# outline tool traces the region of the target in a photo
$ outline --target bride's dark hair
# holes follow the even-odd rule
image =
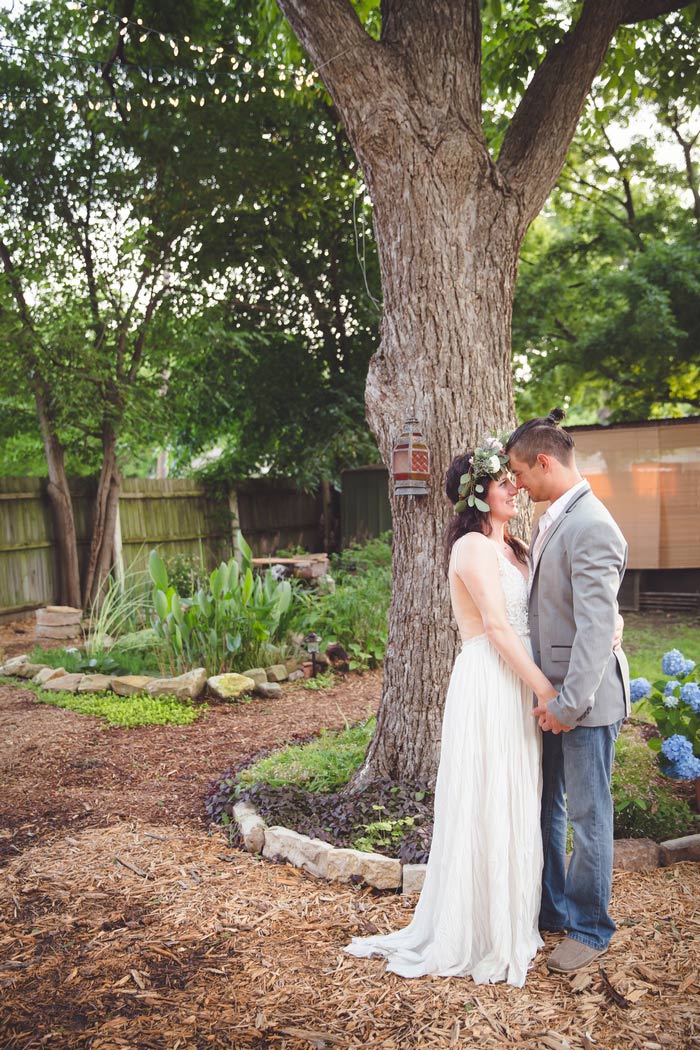
[[[452,548],[457,539],[470,532],[480,532],[488,537],[493,531],[490,515],[479,510],[475,507],[467,507],[461,513],[453,513],[444,530],[443,537],[445,570],[447,574]],[[460,499],[458,491],[461,476],[469,472],[471,451],[467,451],[455,457],[445,475],[445,492],[453,507]],[[506,542],[514,552],[518,560],[524,563],[527,557],[526,548],[518,538],[511,536],[505,527],[504,536]],[[487,474],[476,478],[476,484],[482,485],[484,489],[482,499],[487,497],[489,486],[495,481],[491,475]]]

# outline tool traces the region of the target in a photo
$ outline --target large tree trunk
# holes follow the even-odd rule
[[[103,459],[96,497],[90,550],[83,587],[83,607],[85,608],[98,601],[103,586],[112,564],[121,479],[116,456],[116,433],[111,423],[106,422],[103,427]]]
[[[48,477],[47,493],[50,503],[53,523],[55,548],[58,571],[58,602],[80,609],[80,576],[76,533],[72,501],[65,469],[63,448],[53,428],[46,400],[39,391],[35,389],[35,400],[47,465]]]
[[[373,184],[374,216],[382,270],[384,305],[380,348],[371,361],[366,393],[367,415],[386,465],[391,467],[391,451],[405,419],[415,412],[431,454],[431,493],[424,497],[396,497],[390,488],[394,537],[392,598],[382,700],[377,729],[364,765],[351,786],[353,791],[374,777],[433,779],[437,765],[444,698],[459,639],[451,612],[442,554],[442,532],[453,510],[444,493],[444,475],[453,457],[482,440],[490,431],[506,429],[514,420],[510,356],[510,320],[519,244],[517,212],[491,183],[489,165],[467,167],[450,149],[446,165],[416,144],[410,165]]]

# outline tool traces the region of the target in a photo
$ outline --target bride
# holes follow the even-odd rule
[[[477,984],[502,981],[522,987],[528,967],[542,943],[538,930],[542,864],[540,821],[540,731],[532,714],[533,692],[543,704],[558,695],[531,657],[527,612],[529,564],[524,544],[507,533],[507,522],[516,515],[516,490],[507,472],[508,459],[499,440],[491,437],[482,448],[456,458],[446,474],[446,491],[456,510],[444,533],[452,607],[463,643],[452,672],[444,709],[440,763],[436,783],[433,839],[424,884],[411,924],[386,935],[353,938],[344,951],[356,956],[384,955],[389,970],[402,976],[470,976]]]

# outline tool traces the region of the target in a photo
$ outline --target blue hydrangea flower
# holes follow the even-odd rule
[[[662,670],[665,675],[678,675],[682,673],[685,663],[685,659],[680,651],[674,648],[663,655],[662,660]]]
[[[673,693],[676,688],[681,684],[676,680],[671,680],[666,683],[664,690],[664,696],[668,696]]]
[[[692,659],[686,659],[683,663],[683,667],[680,673],[681,677],[685,677],[693,671],[696,665]]]
[[[651,691],[651,684],[645,677],[638,677],[631,681],[630,686],[630,695],[632,703],[636,703],[650,695]]]
[[[664,699],[664,706],[667,708],[676,708],[679,702],[679,698],[672,694],[667,694]]]
[[[674,734],[666,739],[663,743],[661,750],[665,757],[671,762],[676,764],[683,761],[683,759],[692,757],[692,743],[688,738],[680,734]]]
[[[666,775],[674,779],[686,779],[691,780],[700,777],[700,760],[691,754],[684,756],[672,764],[670,768],[666,771]]]
[[[700,713],[700,684],[693,682],[681,685],[680,693],[680,697],[684,702],[688,704],[695,713]]]

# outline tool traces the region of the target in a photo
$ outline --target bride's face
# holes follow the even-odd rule
[[[517,515],[517,488],[507,475],[492,481],[486,495],[486,501],[489,505],[492,520],[499,521],[508,521]]]

